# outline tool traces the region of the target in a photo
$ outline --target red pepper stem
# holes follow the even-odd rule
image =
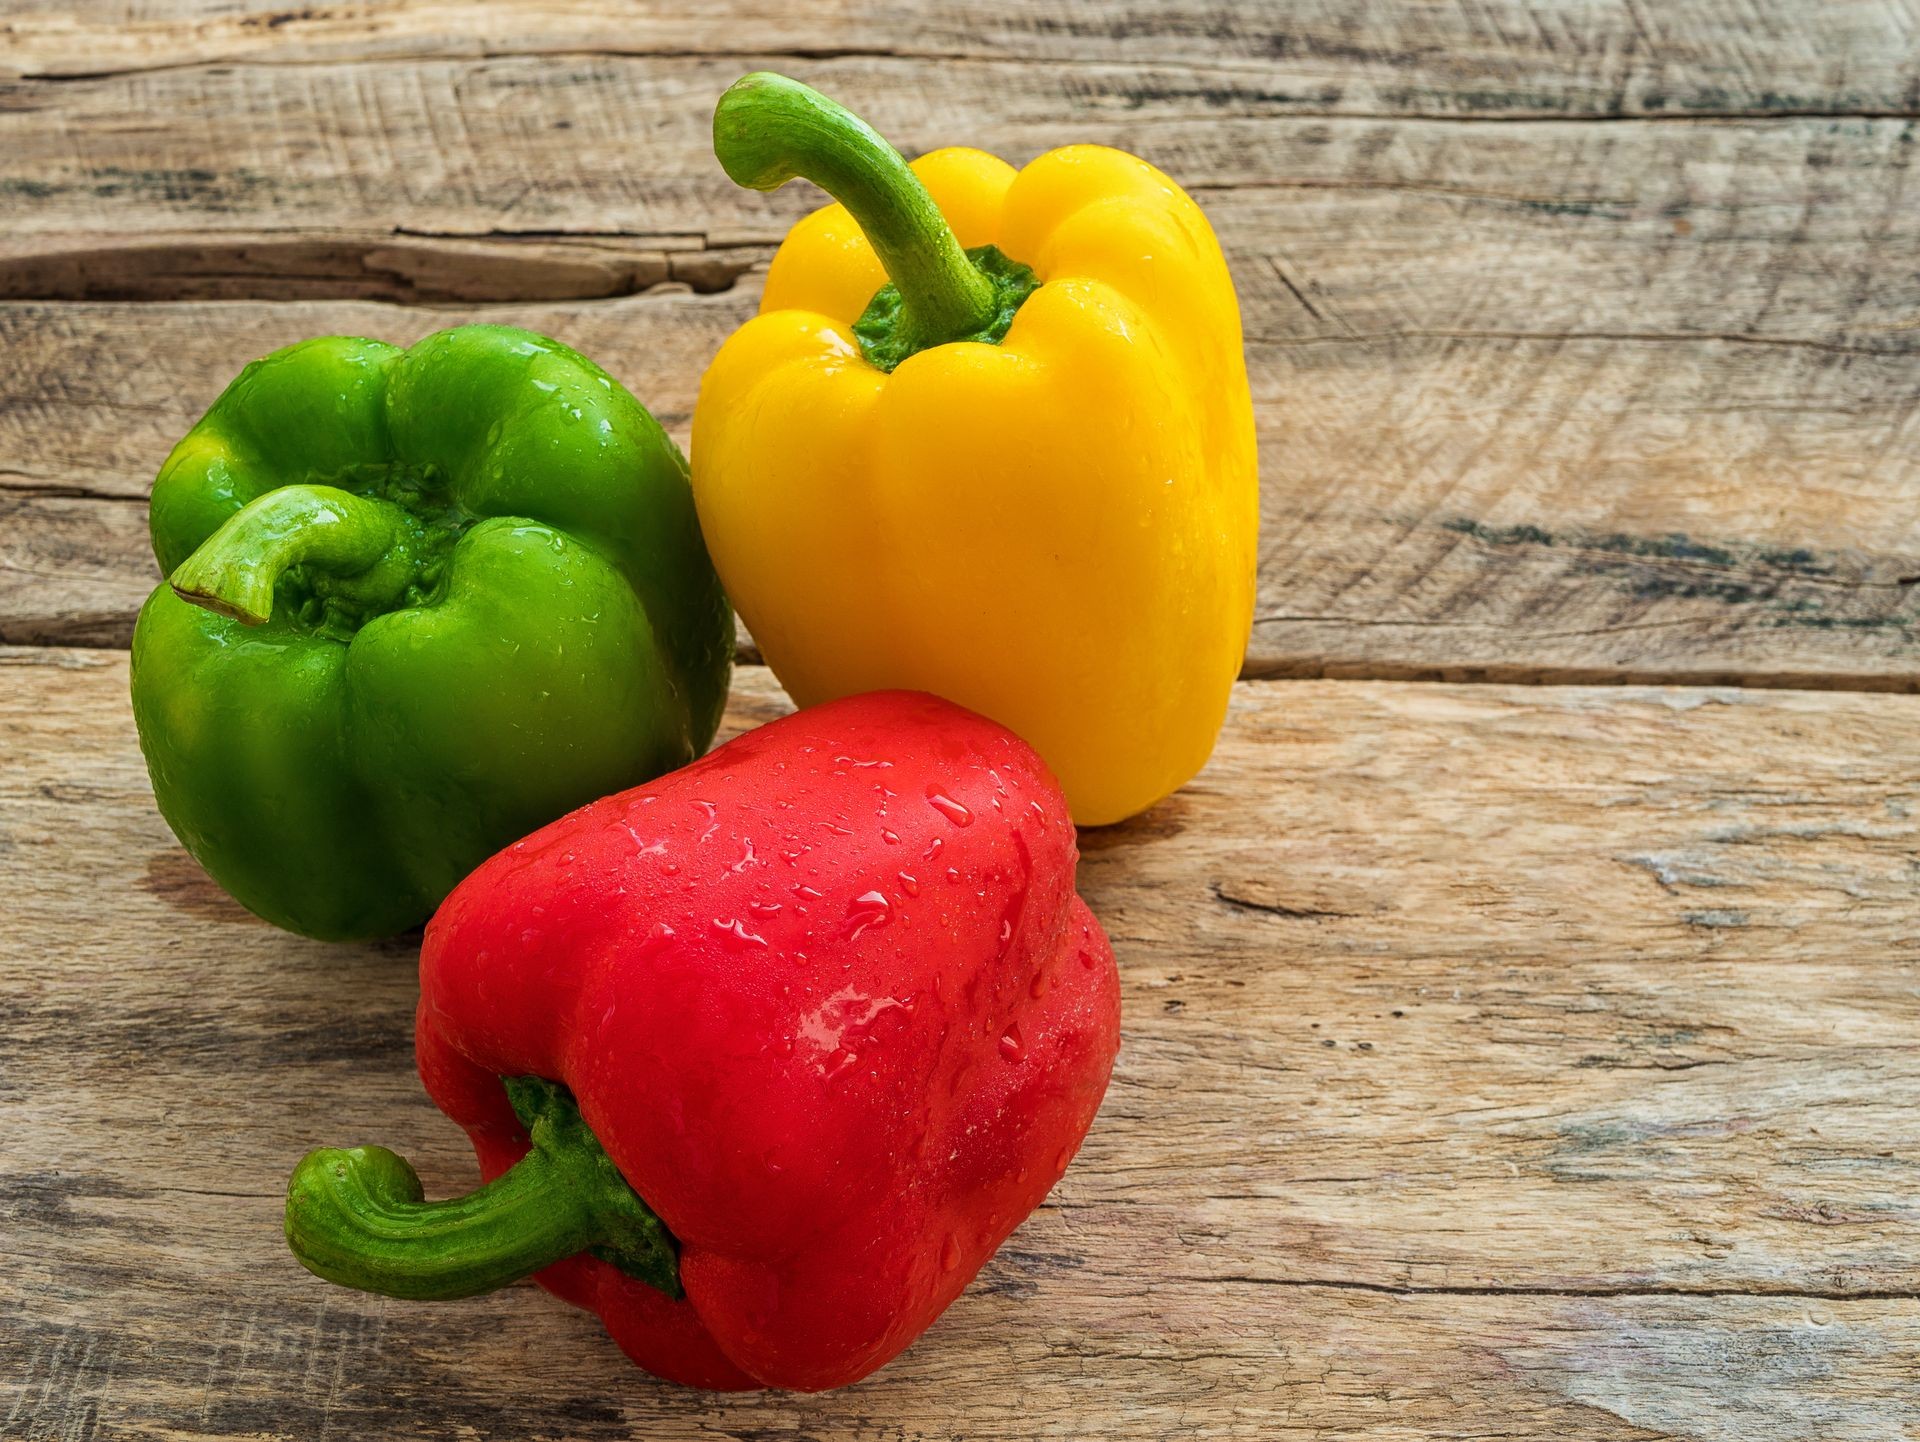
[[[382,607],[397,600],[417,574],[415,539],[418,527],[400,506],[325,485],[289,485],[263,493],[227,519],[168,579],[174,591],[184,600],[257,626],[270,618],[280,576],[297,565],[351,580],[352,599],[363,605]]]
[[[506,1081],[509,1097],[531,1137],[528,1153],[508,1171],[464,1197],[427,1203],[418,1176],[407,1162],[386,1148],[323,1149],[307,1154],[291,1175],[285,1218],[285,1236],[298,1261],[318,1276],[357,1289],[410,1299],[450,1299],[494,1291],[556,1262],[588,1250],[671,1296],[680,1296],[676,1251],[665,1228],[623,1179],[585,1123],[566,1089],[537,1077]]]
[[[846,207],[868,238],[902,299],[902,326],[913,351],[977,334],[992,322],[998,303],[994,286],[968,258],[934,200],[897,150],[857,116],[809,87],[777,74],[757,71],[736,82],[721,97],[713,119],[714,149],[729,177],[744,187],[770,192],[796,176],[815,182]]]

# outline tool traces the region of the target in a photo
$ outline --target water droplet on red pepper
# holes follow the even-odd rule
[[[714,929],[731,935],[740,941],[756,947],[764,948],[768,945],[764,937],[747,930],[745,924],[737,918],[714,918],[713,923]]]
[[[969,809],[959,802],[936,790],[930,790],[927,794],[928,803],[956,826],[964,827],[971,824],[973,817]]]
[[[667,848],[664,839],[657,839],[650,843],[646,842],[631,825],[622,825],[624,829],[635,844],[637,855],[666,854]]]
[[[961,1254],[957,1238],[954,1234],[948,1234],[943,1241],[940,1258],[942,1270],[946,1272],[953,1272],[959,1264]]]
[[[999,1040],[999,1049],[1001,1054],[1010,1061],[1019,1061],[1025,1055],[1025,1045],[1017,1020],[1009,1023]]]
[[[874,890],[863,894],[849,904],[845,933],[847,940],[856,940],[870,927],[883,927],[891,921],[891,905],[884,893]]]
[[[919,895],[919,885],[916,878],[903,871],[897,874],[897,878],[904,894],[909,897],[915,897]]]

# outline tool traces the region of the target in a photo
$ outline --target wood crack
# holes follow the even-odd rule
[[[1782,668],[1650,664],[1578,665],[1544,662],[1348,659],[1326,652],[1285,654],[1267,653],[1248,657],[1237,679],[1247,682],[1325,681],[1536,686],[1621,686],[1678,689],[1795,690],[1833,693],[1906,694],[1920,692],[1920,671],[1906,667],[1842,673]]]
[[[1295,906],[1277,902],[1264,901],[1231,892],[1221,883],[1215,882],[1209,887],[1215,899],[1225,905],[1239,910],[1262,913],[1286,919],[1313,920],[1356,918],[1360,913],[1307,906]]]
[[[178,235],[140,242],[30,251],[0,258],[0,300],[54,303],[367,300],[409,306],[455,307],[469,305],[618,299],[660,293],[724,294],[771,256],[773,244],[709,245],[705,236],[493,230],[437,233],[397,227],[391,231],[362,235]]]
[[[1246,1275],[1171,1275],[1164,1280],[1199,1285],[1243,1285],[1304,1290],[1357,1291],[1399,1297],[1531,1297],[1581,1299],[1632,1299],[1670,1297],[1700,1299],[1809,1300],[1840,1302],[1920,1301],[1920,1289],[1894,1288],[1831,1289],[1784,1287],[1629,1283],[1574,1286],[1547,1284],[1428,1285],[1383,1283],[1348,1279],[1310,1278],[1275,1278]]]
[[[744,63],[750,58],[741,52],[693,47],[631,47],[603,46],[544,49],[531,48],[443,51],[423,50],[417,53],[363,57],[312,55],[209,56],[183,60],[77,70],[18,71],[6,79],[55,84],[92,82],[214,68],[229,69],[259,68],[268,70],[408,66],[429,63],[483,63],[503,60],[574,61],[645,59]],[[825,62],[866,59],[922,63],[970,63],[1063,65],[1067,62],[1020,56],[984,56],[967,52],[870,47],[819,47],[789,46],[751,52],[751,60]]]
[[[1419,340],[1462,341],[1504,341],[1551,344],[1589,342],[1637,344],[1730,344],[1802,349],[1847,356],[1894,357],[1913,354],[1914,345],[1866,346],[1801,337],[1731,332],[1592,330],[1540,331],[1460,329],[1415,329],[1378,332],[1300,336],[1247,336],[1247,344],[1291,348],[1332,345],[1362,345]]]
[[[77,484],[47,482],[30,473],[14,470],[0,469],[0,494],[28,496],[38,499],[63,499],[92,501],[119,505],[126,504],[147,505],[146,495],[129,495]]]

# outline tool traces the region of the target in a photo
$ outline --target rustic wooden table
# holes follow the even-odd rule
[[[0,992],[0,1434],[25,1437],[1492,1438],[1888,1439],[1920,1435],[1920,699],[1914,582],[1920,577],[1920,18],[1910,0],[1053,1],[727,0],[672,9],[595,0],[374,0],[269,12],[243,0],[8,0],[0,20]],[[1244,682],[1210,770],[1140,821],[1085,836],[1085,890],[1115,938],[1126,988],[1125,1050],[1083,1158],[953,1310],[896,1365],[843,1394],[717,1398],[660,1387],[627,1366],[592,1320],[527,1287],[456,1307],[368,1299],[309,1279],[278,1240],[283,1178],[309,1144],[379,1137],[421,1161],[430,1192],[465,1186],[472,1158],[411,1074],[412,948],[309,945],[251,920],[199,874],[154,813],[125,701],[130,621],[154,580],[142,504],[157,462],[244,360],[314,332],[409,338],[477,316],[548,330],[607,363],[684,439],[698,373],[722,336],[753,311],[769,249],[812,197],[736,190],[707,151],[710,102],[738,72],[771,65],[848,98],[909,150],[970,141],[1019,160],[1072,138],[1126,146],[1180,178],[1212,214],[1242,292],[1265,478],[1261,600]],[[734,728],[785,705],[763,668],[737,677]]]

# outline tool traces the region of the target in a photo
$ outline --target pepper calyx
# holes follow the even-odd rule
[[[532,1138],[534,1149],[571,1156],[576,1174],[589,1196],[602,1238],[588,1250],[601,1259],[674,1298],[682,1295],[678,1272],[676,1243],[661,1221],[625,1180],[585,1121],[568,1088],[539,1077],[507,1079],[504,1084],[514,1111]]]
[[[993,309],[973,332],[947,336],[942,343],[969,342],[997,344],[1005,337],[1021,305],[1042,285],[1032,268],[1003,254],[996,246],[988,245],[965,250],[967,259],[993,289]],[[867,362],[890,374],[899,364],[925,347],[904,321],[904,305],[899,286],[891,280],[878,290],[852,329]]]

